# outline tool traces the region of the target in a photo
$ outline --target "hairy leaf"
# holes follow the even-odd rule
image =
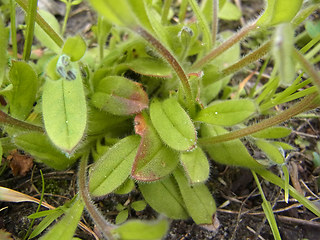
[[[184,203],[180,192],[176,182],[172,175],[166,178],[156,182],[148,183],[139,183],[139,188],[144,198],[150,206],[158,212],[163,214],[170,218],[175,219],[185,219],[189,216],[186,210],[186,207]]]
[[[263,167],[256,160],[251,157],[246,148],[241,141],[237,139],[238,140],[234,140],[226,142],[214,144],[211,146],[206,147],[206,149],[212,159],[217,162],[223,164],[237,166],[246,167],[252,169],[259,169]],[[221,135],[229,132],[222,127],[218,126],[207,125],[203,125],[201,129],[202,137],[211,137]]]
[[[285,160],[283,155],[280,151],[278,146],[273,144],[274,143],[261,139],[257,139],[255,142],[255,143],[259,149],[260,148],[263,152],[265,152],[269,159],[278,164],[283,164]]]
[[[58,147],[67,152],[72,152],[82,139],[86,127],[87,119],[87,111],[84,91],[82,81],[80,74],[80,69],[76,67],[76,78],[73,80],[67,80],[63,78],[55,81],[48,79],[45,84],[43,90],[42,102],[43,116],[46,132],[53,143]],[[73,66],[77,66],[75,62]]]
[[[208,161],[208,160],[205,154],[200,147],[196,147],[193,151],[189,152],[181,153],[180,158],[181,163],[183,166],[186,174],[190,183],[193,184],[203,182],[207,180],[209,176],[210,167]]]
[[[269,139],[278,138],[282,138],[288,136],[291,132],[292,130],[288,128],[282,127],[271,127],[273,128],[268,128],[258,132],[251,135],[252,136],[256,138],[264,138]]]
[[[137,152],[137,150],[140,140],[140,136],[128,136],[120,141],[111,148],[95,163],[90,172],[89,185],[89,190],[93,196],[103,196],[113,191],[121,185],[127,179],[130,174],[132,165]]]
[[[181,194],[186,206],[188,212],[196,224],[213,224],[213,215],[216,210],[216,205],[214,200],[210,192],[206,186],[202,183],[197,184],[193,186],[190,186],[187,179],[184,174],[182,169],[177,169],[174,173],[175,178],[178,183]]]
[[[36,73],[30,65],[24,62],[20,61],[13,61],[12,66],[9,73],[9,77],[13,87],[12,91],[9,98],[10,108],[10,115],[19,119],[24,120],[28,117],[31,112],[33,105],[35,101],[38,88],[38,78]]]
[[[100,109],[104,110],[115,115],[129,115],[141,112],[144,109],[148,107],[148,97],[140,84],[123,77],[117,76],[109,76],[101,80],[98,85],[95,92],[92,97],[92,101],[93,105]]]
[[[13,140],[16,145],[20,148],[32,155],[36,160],[44,163],[48,166],[58,170],[63,170],[67,168],[76,161],[76,157],[72,157],[70,158],[65,155],[61,151],[54,147],[47,136],[41,133],[37,132],[28,132],[14,136]]]
[[[156,99],[153,100],[150,107],[150,115],[152,123],[155,128],[163,141],[170,147],[176,150],[181,151],[191,150],[195,146],[197,138],[196,131],[192,121],[186,112],[181,106],[175,98],[169,98],[162,102]]]
[[[198,114],[194,120],[197,121],[223,126],[231,126],[242,122],[254,114],[256,110],[256,107],[254,102],[248,99],[242,99],[238,100],[228,100],[221,102],[216,102],[212,104],[206,108],[202,109]]]
[[[137,180],[144,181],[154,181],[159,179],[167,175],[172,172],[177,165],[179,160],[177,152],[165,146],[160,139],[159,136],[153,127],[150,120],[148,116],[144,113],[145,114],[140,114],[135,117],[135,129],[137,134],[141,135],[141,141],[134,163],[132,170],[132,177]]]

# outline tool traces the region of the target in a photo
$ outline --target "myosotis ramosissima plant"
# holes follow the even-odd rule
[[[94,30],[98,45],[87,49],[86,42],[79,36],[62,39],[67,19],[66,15],[62,32],[56,20],[46,12],[36,11],[37,1],[15,0],[27,13],[26,41],[23,54],[23,61],[17,61],[15,34],[11,34],[13,46],[12,61],[7,65],[7,50],[8,34],[0,35],[0,80],[2,84],[1,93],[9,103],[1,108],[0,120],[14,145],[34,156],[36,160],[58,170],[66,169],[80,158],[79,179],[79,194],[65,210],[59,208],[46,213],[45,223],[34,231],[40,232],[64,212],[65,216],[42,239],[71,239],[85,207],[106,239],[159,239],[166,235],[169,223],[163,218],[151,223],[134,220],[130,220],[121,225],[114,225],[105,220],[92,201],[91,197],[102,197],[111,193],[126,194],[136,187],[140,190],[145,200],[153,209],[172,219],[184,219],[191,217],[196,224],[215,229],[217,223],[214,216],[216,209],[215,201],[205,183],[209,176],[211,159],[218,163],[251,169],[263,198],[263,207],[276,239],[280,238],[270,204],[264,196],[256,174],[284,189],[285,200],[291,195],[319,217],[320,210],[289,185],[289,174],[283,153],[290,150],[292,146],[272,140],[290,135],[291,130],[277,125],[301,113],[318,107],[320,103],[319,96],[320,78],[311,61],[315,54],[306,55],[307,49],[298,50],[294,46],[295,40],[294,29],[318,7],[317,3],[302,4],[302,0],[288,1],[268,0],[264,14],[235,33],[217,32],[219,11],[232,11],[234,6],[228,1],[209,0],[198,3],[194,0],[182,0],[179,11],[177,23],[172,24],[172,1],[153,1],[149,0],[89,1],[98,12],[98,23]],[[243,87],[233,89],[227,85],[235,72],[248,69],[250,64],[267,55],[274,60],[274,67],[268,82],[261,87],[256,83],[248,95],[242,91]],[[272,30],[273,37],[240,59],[239,42],[253,32]],[[29,63],[33,34],[50,50],[46,62],[39,59],[36,65]],[[270,162],[258,161],[251,156],[242,141],[244,138],[265,153]],[[272,107],[302,98],[283,112],[274,112]],[[197,20],[193,23],[184,18],[189,4]],[[277,165],[282,173],[282,179],[268,170],[269,165]],[[252,125],[247,123],[261,115],[271,115],[267,118]],[[68,5],[68,10],[80,1],[63,1]],[[94,161],[87,177],[87,163],[89,159]],[[320,46],[312,38],[307,48]],[[2,140],[5,152],[13,146]],[[8,32],[1,18],[0,32]],[[16,32],[13,23],[10,31]],[[306,73],[297,76],[301,69]],[[285,90],[275,91],[284,86]],[[69,224],[66,232],[65,223]]]

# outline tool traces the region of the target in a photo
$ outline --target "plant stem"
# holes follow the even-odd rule
[[[210,137],[202,138],[198,139],[198,143],[201,145],[206,146],[218,143],[229,141],[247,136],[260,131],[288,120],[293,117],[303,112],[314,108],[319,106],[319,99],[316,99],[318,96],[317,92],[313,94],[308,96],[298,103],[294,105],[288,109],[273,117],[264,120],[256,124],[226,134],[220,135],[214,137]]]
[[[213,8],[212,25],[212,46],[215,46],[216,38],[217,38],[218,26],[218,14],[219,4],[219,0],[213,0]]]
[[[66,6],[66,11],[63,23],[62,32],[61,31],[62,36],[64,35],[66,28],[67,22],[71,9],[72,5],[70,1],[71,0],[67,0],[66,4],[65,2]]]
[[[64,42],[63,40],[51,27],[37,12],[36,15],[36,22],[45,32],[59,47],[62,47]],[[28,8],[27,4],[27,0],[15,0],[24,11],[27,12]]]
[[[27,27],[25,41],[24,47],[23,58],[26,61],[28,61],[30,57],[33,40],[35,23],[35,19],[36,17],[38,0],[29,0],[28,3],[28,7],[26,12],[27,14],[27,21],[26,19]]]
[[[33,131],[41,132],[43,133],[45,132],[43,128],[26,122],[22,121],[12,117],[0,110],[0,124],[9,125],[7,126],[12,126],[28,130]]]
[[[78,178],[79,189],[80,195],[82,198],[85,204],[85,206],[90,215],[95,223],[103,234],[106,239],[112,240],[114,239],[111,233],[111,232],[114,228],[114,226],[106,221],[102,215],[99,211],[94,205],[90,196],[90,194],[88,190],[86,177],[87,175],[86,170],[89,154],[87,153],[82,156],[79,169]]]
[[[257,28],[256,24],[254,23],[252,24],[242,28],[241,30],[234,35],[228,39],[224,43],[220,45],[216,48],[212,50],[209,54],[205,56],[194,64],[192,67],[191,71],[194,71],[200,69],[206,64],[210,62],[228,49],[238,42],[243,38],[251,31]]]
[[[181,65],[171,53],[155,38],[149,33],[141,27],[138,27],[136,31],[141,36],[157,50],[166,60],[172,67],[176,73],[182,84],[184,91],[186,99],[188,109],[191,116],[195,113],[195,102],[193,98],[191,88],[189,83],[188,78],[184,70]]]
[[[172,0],[165,0],[164,5],[162,10],[161,21],[162,25],[166,25],[166,24],[168,20],[168,16],[171,4],[172,4]]]
[[[271,41],[267,41],[267,42],[254,51],[247,55],[237,62],[230,66],[222,70],[222,73],[221,78],[222,78],[236,72],[249,64],[254,62],[258,60],[270,51],[272,44],[272,42]]]
[[[315,69],[303,55],[296,49],[294,49],[294,55],[295,57],[299,62],[303,68],[309,75],[313,81],[314,85],[316,85],[318,89],[319,93],[320,91],[320,76],[318,72]]]
[[[182,2],[181,2],[178,16],[180,24],[183,20],[184,21],[186,14],[188,4],[188,0],[182,0]]]
[[[16,60],[17,58],[17,42],[16,25],[16,4],[15,0],[10,0],[10,12],[11,30],[11,40],[12,44],[13,56]]]

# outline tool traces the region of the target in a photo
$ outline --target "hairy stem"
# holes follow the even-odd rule
[[[12,117],[0,110],[0,124],[9,125],[7,126],[12,126],[28,130],[40,132],[44,133],[45,132],[43,128],[26,122],[22,121]]]
[[[256,23],[252,24],[242,28],[240,31],[228,39],[224,43],[220,45],[216,48],[212,50],[209,54],[205,56],[194,64],[191,71],[196,71],[194,70],[200,69],[206,64],[210,62],[214,59],[220,55],[235,44],[245,37],[248,33],[257,28]]]
[[[212,25],[212,46],[215,46],[216,38],[217,38],[218,28],[218,16],[219,4],[219,0],[213,0],[213,8]]]
[[[85,206],[90,215],[95,223],[98,227],[99,229],[107,239],[112,240],[114,239],[111,233],[111,232],[114,228],[114,226],[106,221],[102,215],[99,211],[94,205],[90,196],[90,194],[88,190],[86,177],[87,175],[86,170],[88,158],[89,154],[84,154],[81,160],[80,164],[78,177],[79,191],[82,198],[85,204]]]
[[[296,49],[294,49],[294,55],[295,57],[299,62],[303,68],[306,72],[310,76],[313,81],[314,85],[317,86],[319,93],[320,91],[320,76],[319,74],[310,62]]]
[[[254,51],[247,55],[237,62],[230,66],[222,70],[222,73],[221,78],[222,78],[236,72],[249,64],[254,62],[258,60],[265,55],[271,50],[272,43],[271,41],[267,41],[267,42]]]
[[[185,94],[187,104],[190,115],[193,115],[195,112],[195,103],[192,94],[191,88],[189,84],[188,78],[184,70],[181,65],[171,53],[155,38],[149,33],[141,27],[137,27],[137,33],[141,36],[157,50],[162,56],[172,67],[176,73],[182,84]]]
[[[26,12],[27,14],[27,18],[26,22],[27,24],[27,28],[26,32],[24,48],[23,57],[24,60],[27,61],[29,60],[31,54],[31,50],[32,46],[34,33],[35,21],[37,10],[37,8],[38,0],[29,0],[28,3],[28,7]]]
[[[36,22],[45,32],[59,47],[62,47],[64,42],[62,38],[58,35],[44,19],[37,13],[36,16]],[[23,10],[27,12],[28,8],[27,4],[27,0],[15,0]]]
[[[318,95],[316,93],[306,97],[301,101],[288,109],[273,117],[264,120],[256,124],[225,134],[213,137],[201,138],[197,140],[200,145],[207,146],[212,144],[219,143],[229,141],[247,136],[273,126],[281,123],[288,120],[293,117],[303,112],[314,108],[319,105],[319,99],[316,99]]]

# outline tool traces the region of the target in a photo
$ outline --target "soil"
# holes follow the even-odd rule
[[[215,240],[274,239],[266,218],[261,207],[262,201],[251,174],[249,170],[223,166],[212,162],[210,179],[206,182],[213,194],[218,208],[216,215],[220,225],[217,231],[209,231],[202,227],[197,225],[191,220],[176,220],[172,221],[166,240]],[[291,172],[292,185],[307,197],[320,205],[318,189],[320,185],[320,169],[315,167],[312,161],[313,157],[312,153],[320,150],[316,148],[320,135],[320,125],[319,118],[301,118],[288,121],[284,125],[293,129],[292,135],[282,140],[296,147],[286,160]],[[14,169],[7,168],[0,176],[0,186],[7,187],[34,197],[39,198],[41,187],[41,178],[39,172],[41,168],[45,181],[45,201],[56,207],[63,204],[77,193],[77,168],[61,172],[56,172],[38,163],[34,163],[33,169],[24,176],[13,176]],[[276,186],[262,180],[263,190],[267,198],[273,205],[278,226],[283,240],[307,239],[312,240],[320,239],[320,223],[316,216],[302,206],[294,199],[290,199],[288,205],[284,201],[283,192]],[[37,204],[24,202],[20,203],[12,203],[0,202],[0,228],[12,234],[12,239],[23,239],[32,221],[26,217],[36,211]],[[82,4],[75,8],[68,23],[67,34],[72,35],[80,31],[83,35],[90,34],[90,29],[95,17],[86,4]],[[136,190],[128,195],[120,196],[116,194],[95,202],[107,219],[113,223],[118,212],[116,208],[117,203],[123,203],[138,200],[143,198]],[[241,0],[244,16],[242,21],[246,22],[250,20],[261,11],[262,1]],[[154,219],[159,215],[148,206],[143,212],[130,211],[130,218]],[[231,22],[221,22],[219,28],[237,29],[241,24],[240,20]],[[78,229],[76,236],[82,239],[95,239],[84,231]],[[54,13],[59,19],[63,19],[64,12],[59,6]],[[94,228],[90,219],[85,213],[84,220],[89,227]],[[319,116],[319,109],[312,111]],[[39,223],[38,219],[35,224]]]

